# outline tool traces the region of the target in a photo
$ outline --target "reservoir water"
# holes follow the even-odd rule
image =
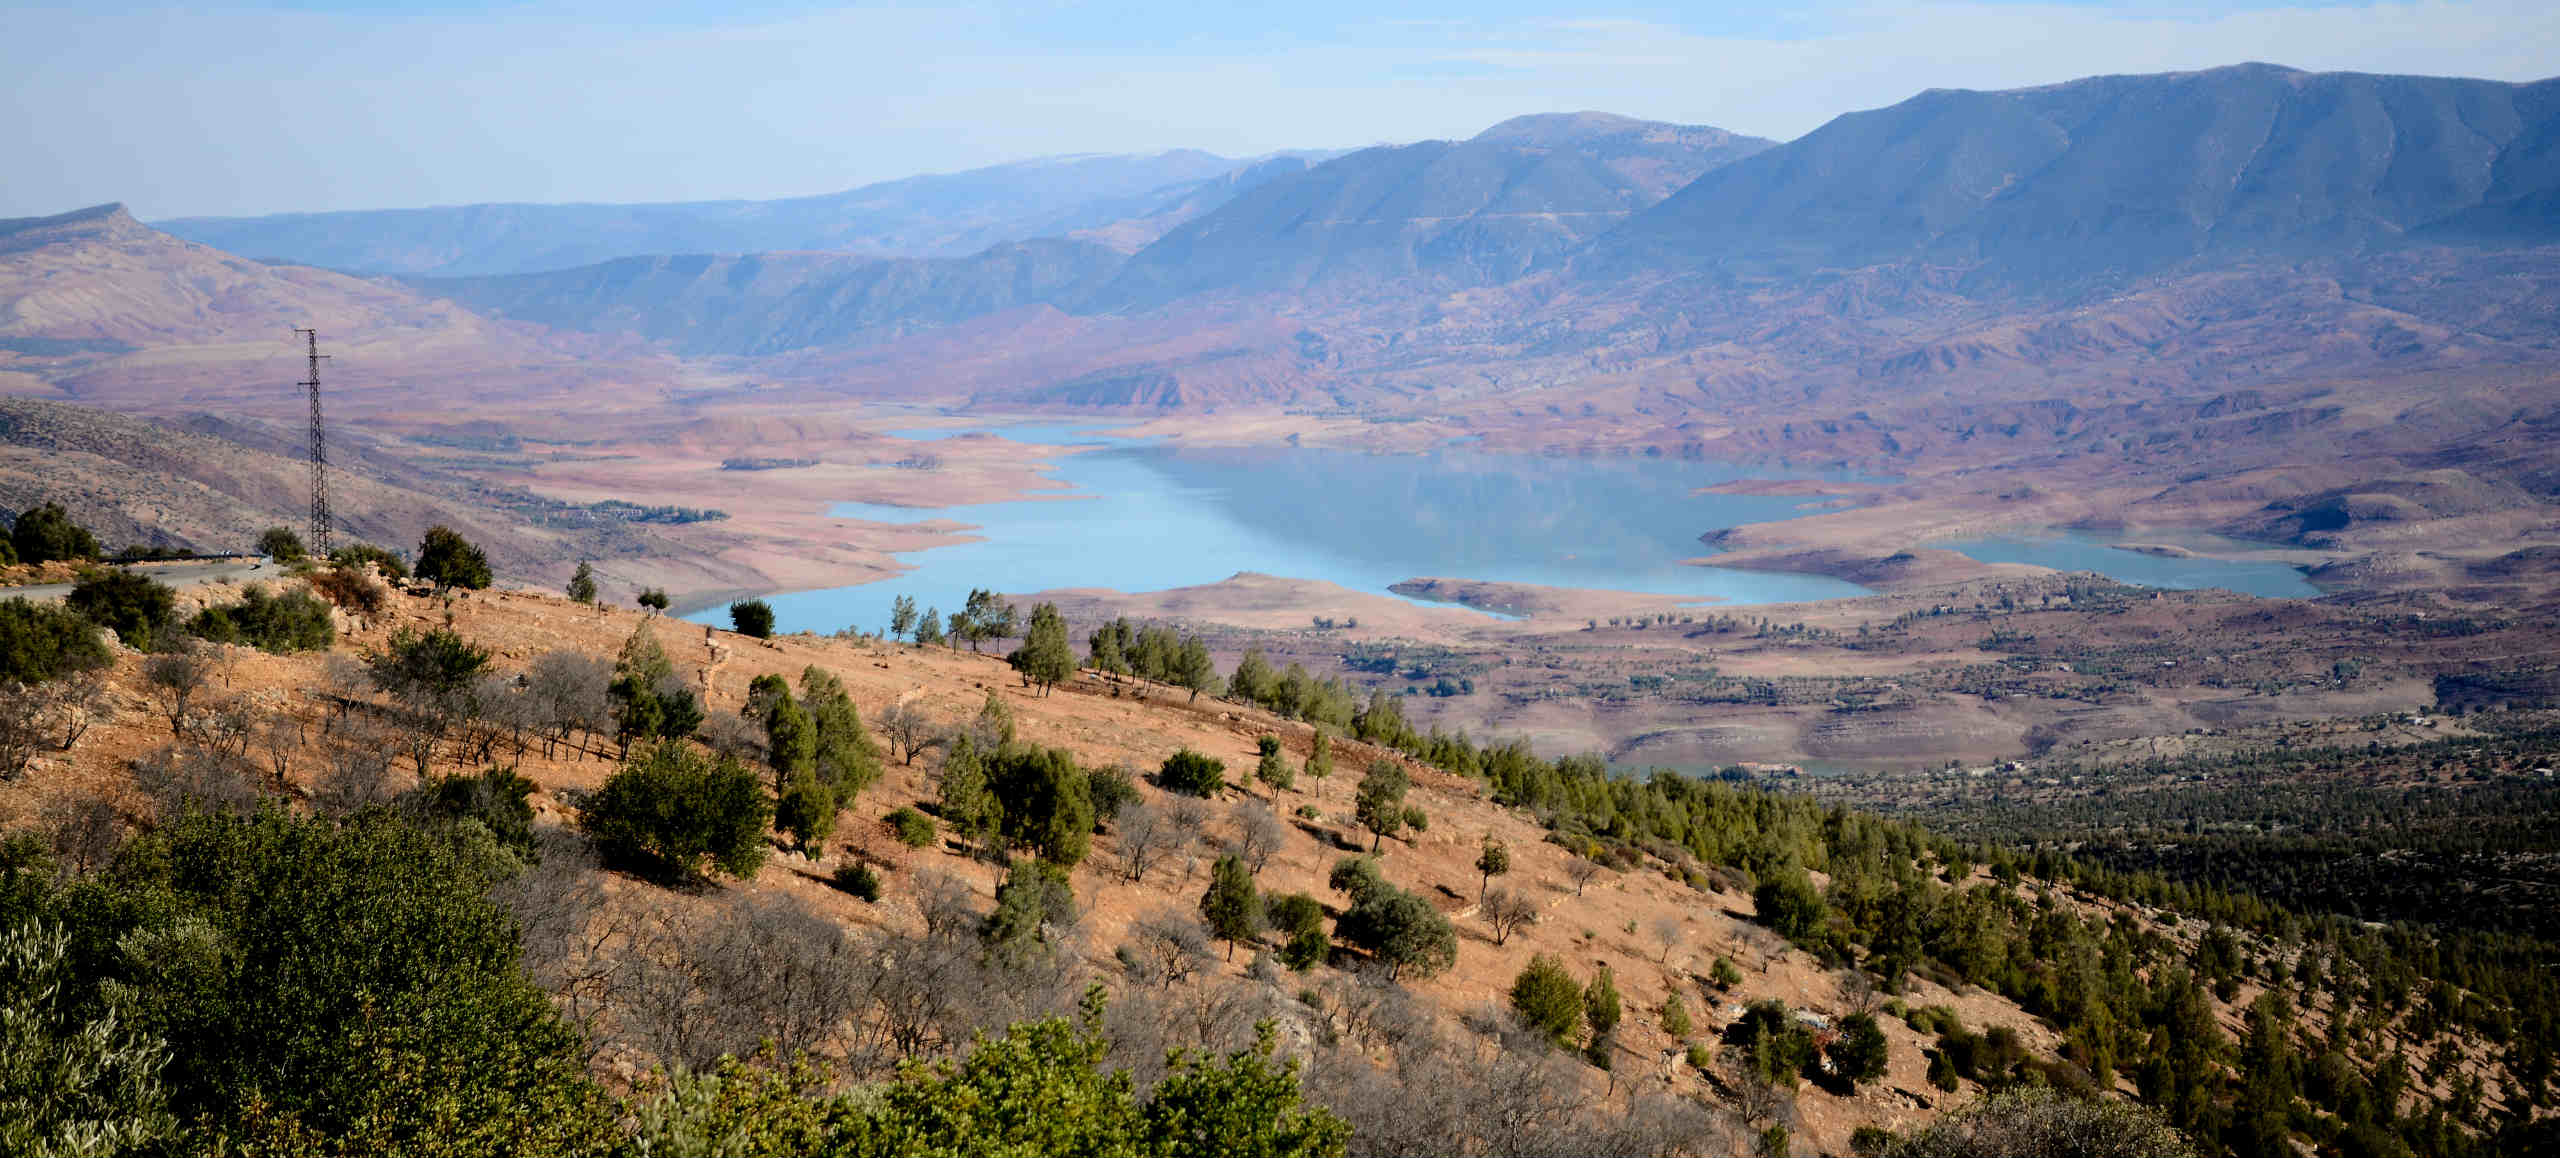
[[[1861,586],[1825,576],[1713,568],[1680,562],[1712,553],[1698,539],[1705,531],[1808,514],[1806,497],[1703,494],[1703,487],[1743,479],[1853,477],[1691,461],[1632,458],[1557,458],[1494,454],[1456,445],[1424,454],[1387,455],[1317,448],[1190,448],[1095,437],[1087,426],[1002,427],[993,433],[1034,446],[1097,444],[1096,449],[1054,454],[1052,476],[1071,488],[1053,497],[929,509],[845,502],[830,511],[837,517],[895,524],[945,519],[971,525],[982,540],[901,554],[914,571],[867,585],[769,595],[781,631],[884,628],[893,596],[904,594],[948,614],[974,586],[1014,593],[1073,587],[1149,591],[1217,582],[1243,571],[1326,581],[1381,596],[1392,582],[1427,576],[1668,594],[1730,604],[1791,602],[1863,595]],[[692,613],[698,622],[726,623],[724,607]],[[903,437],[947,437],[966,430],[894,431]],[[2197,562],[2114,552],[2148,562]]]

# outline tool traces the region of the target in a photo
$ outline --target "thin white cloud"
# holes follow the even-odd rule
[[[814,12],[724,28],[580,23],[536,7],[439,14],[15,9],[0,40],[0,87],[14,114],[0,120],[0,154],[13,162],[0,191],[0,215],[34,214],[119,198],[149,215],[393,206],[492,200],[652,200],[789,195],[1041,154],[1203,148],[1239,156],[1290,147],[1465,136],[1513,114],[1593,108],[1791,138],[1846,110],[1882,106],[1929,87],[2011,88],[2098,73],[2196,68],[2256,59],[2303,67],[2536,79],[2552,71],[2549,46],[2560,43],[2560,5],[2482,0],[2166,16],[2062,4],[1928,3],[1827,10],[1790,38],[1721,37],[1636,21],[1578,16],[1507,23],[1385,20],[1309,42],[1185,53],[1039,44],[989,10],[915,8]]]

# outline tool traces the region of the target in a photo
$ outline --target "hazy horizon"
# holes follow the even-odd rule
[[[1099,14],[1040,5],[844,11],[790,3],[668,4],[611,10],[579,2],[386,4],[365,0],[290,0],[215,9],[14,7],[0,58],[18,114],[0,129],[0,148],[20,162],[0,200],[0,216],[36,216],[116,200],[146,218],[515,202],[653,202],[782,198],[1052,155],[1203,150],[1228,156],[1466,136],[1514,115],[1592,109],[1789,140],[1844,112],[1890,104],[1927,88],[2006,89],[2099,74],[2184,70],[2260,60],[2300,68],[2534,80],[2548,74],[2560,11],[2510,0],[2146,12],[2117,3],[1832,5],[1797,13],[1621,7],[1602,19],[1504,3],[1387,19],[1345,4],[1315,4],[1255,17],[1133,5]]]

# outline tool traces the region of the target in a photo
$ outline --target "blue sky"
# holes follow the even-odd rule
[[[1394,6],[1327,0],[1280,4],[915,4],[845,8],[779,0],[388,3],[383,0],[305,0],[164,7],[94,3],[0,7],[0,157],[0,216],[34,215],[119,199],[147,217],[532,200],[648,201],[797,195],[1044,154],[1200,148],[1230,155],[1462,136],[1517,113],[1594,108],[1789,139],[1842,112],[1888,104],[1928,87],[2006,88],[2108,72],[2146,72],[2264,59],[2298,67],[2536,79],[2560,72],[2560,4],[2517,1],[2212,6],[2002,2],[1549,6],[1511,0]]]

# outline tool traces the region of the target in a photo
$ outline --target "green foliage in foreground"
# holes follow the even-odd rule
[[[19,596],[0,601],[0,683],[41,683],[62,675],[97,668],[109,663],[109,656],[96,625],[85,617],[58,605],[36,603]]]
[[[65,598],[65,605],[100,626],[115,631],[125,645],[140,650],[152,650],[155,640],[167,632],[174,618],[175,590],[134,572],[117,569],[97,569],[85,575]]]
[[[1351,1127],[1328,1110],[1303,1104],[1295,1061],[1275,1062],[1273,1029],[1264,1023],[1255,1046],[1220,1058],[1179,1051],[1170,1056],[1171,1072],[1143,1102],[1134,1096],[1128,1073],[1101,1068],[1108,1043],[1097,1032],[1101,1001],[1095,992],[1080,1022],[1059,1018],[1013,1024],[1001,1037],[981,1037],[963,1058],[929,1065],[910,1063],[886,1086],[854,1095],[828,1095],[829,1074],[804,1060],[781,1066],[768,1054],[749,1061],[725,1060],[710,1074],[676,1076],[652,1099],[637,1106],[636,1152],[656,1154],[790,1154],[836,1156],[1024,1156],[1074,1154],[1263,1156],[1294,1158],[1342,1154]]]
[[[0,1098],[45,1107],[35,1114],[0,1113],[37,1144],[0,1134],[8,1152],[120,1152],[173,1146],[191,1152],[482,1154],[598,1152],[609,1137],[608,1104],[587,1079],[578,1039],[520,967],[514,924],[486,895],[518,862],[471,826],[420,825],[384,809],[339,822],[266,811],[251,816],[183,814],[126,847],[103,872],[82,879],[57,876],[32,841],[0,845],[0,998],[0,1049],[10,1063]],[[48,940],[57,929],[65,942],[57,960]]]

